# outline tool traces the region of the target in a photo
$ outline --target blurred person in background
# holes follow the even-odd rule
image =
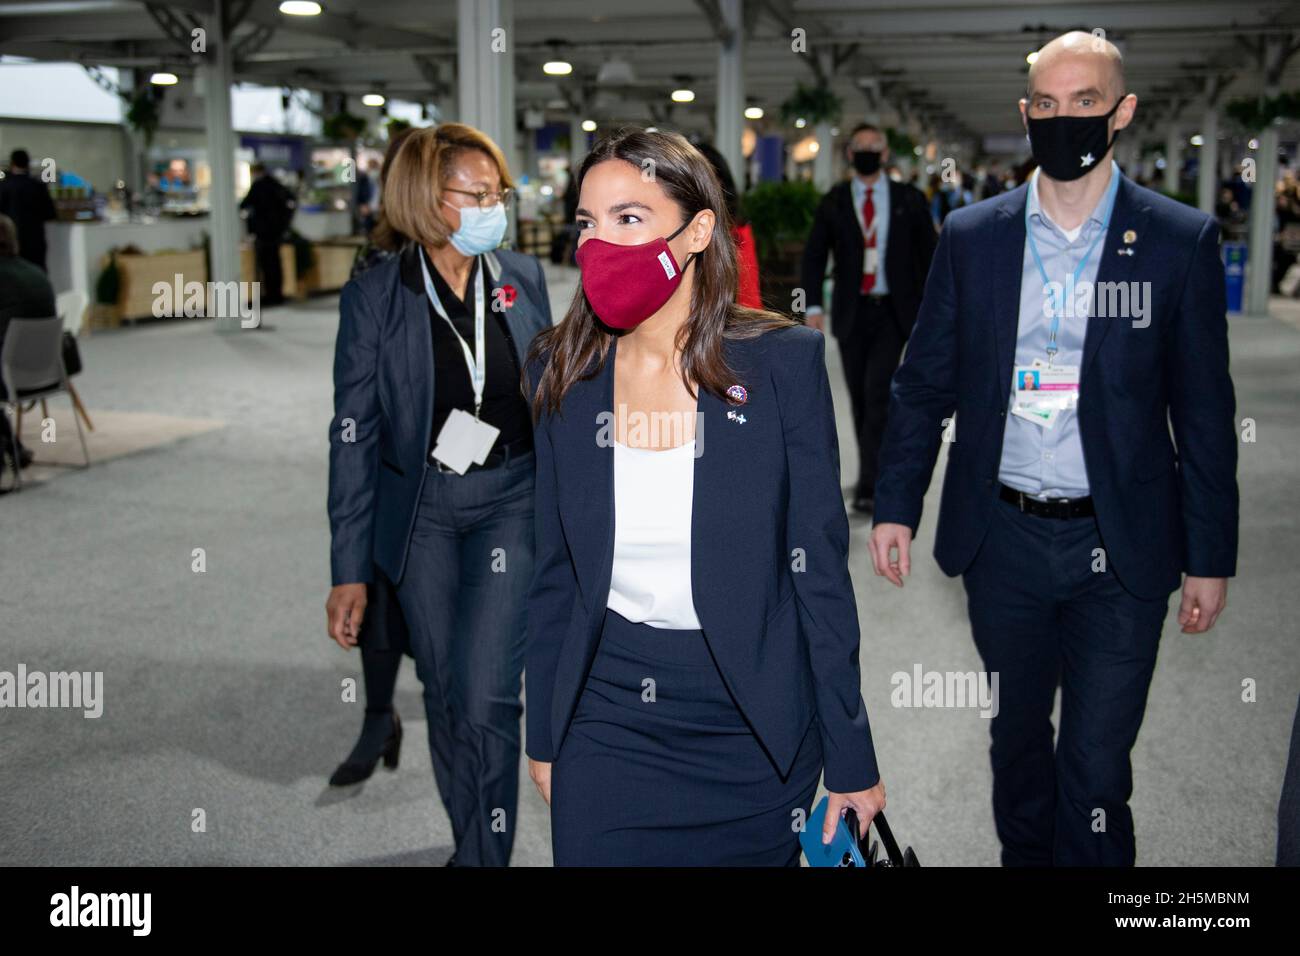
[[[711,164],[722,188],[732,232],[736,245],[738,274],[737,303],[748,308],[762,309],[758,260],[752,227],[742,214],[734,179],[726,160],[716,148],[707,143],[700,143],[695,145]]]
[[[395,687],[404,654],[413,656],[408,631],[393,584],[381,568],[374,565],[372,581],[367,585],[366,609],[358,636],[362,665],[365,699],[365,713],[361,734],[345,761],[338,766],[329,780],[330,786],[347,786],[369,778],[381,759],[387,769],[395,769],[399,762],[403,733],[400,718],[393,705]],[[384,219],[382,198],[376,216],[377,225],[358,252],[349,277],[353,279],[399,252],[409,238],[390,226],[377,227]],[[389,141],[379,176],[381,189],[396,153],[412,129],[408,127],[395,134]]]
[[[240,203],[240,208],[248,212],[247,226],[254,239],[255,260],[262,285],[260,302],[264,306],[280,305],[285,301],[283,294],[283,274],[280,247],[293,219],[296,203],[291,193],[274,177],[263,163],[255,161],[250,168],[254,178],[248,193]]]
[[[830,327],[838,342],[849,392],[859,455],[853,509],[860,513],[871,513],[879,451],[889,397],[889,384],[915,320],[937,238],[925,196],[913,186],[892,181],[881,172],[889,156],[886,135],[878,127],[862,123],[851,132],[845,152],[853,171],[850,179],[831,188],[818,206],[804,252],[801,281],[807,297],[807,324],[824,332],[823,283],[828,256],[834,255],[835,267]]]
[[[456,844],[448,864],[505,866],[516,836],[525,606],[533,559],[533,437],[529,409],[520,386],[525,350],[552,321],[544,274],[535,257],[497,249],[504,235],[513,183],[499,147],[484,133],[459,123],[413,130],[398,147],[387,175],[378,243],[401,243],[401,250],[348,282],[341,295],[334,368],[335,414],[330,430],[331,591],[326,604],[328,635],[346,649],[357,645],[376,565],[395,584],[423,693],[434,779]]]
[[[366,171],[359,171],[354,186],[354,201],[359,228],[362,234],[368,236],[375,228],[377,212],[381,201],[381,189],[382,171],[380,162],[372,159],[369,163]],[[395,136],[393,141],[400,141],[399,137]]]
[[[55,295],[49,279],[43,270],[19,255],[19,236],[14,222],[7,215],[0,215],[0,351],[2,348],[10,320],[15,318],[34,319],[53,317],[49,321],[61,321],[56,315]],[[5,411],[0,409],[0,454],[12,465],[16,439]],[[17,441],[18,467],[28,467],[34,458],[33,452]],[[0,402],[8,396],[0,368]]]
[[[966,178],[960,170],[954,170],[952,176],[947,179],[937,175],[932,180],[934,190],[931,202],[931,214],[936,228],[941,228],[944,221],[952,210],[971,204],[974,200],[970,190],[964,187]]]
[[[378,173],[378,188],[380,197],[375,213],[374,224],[367,234],[364,243],[359,249],[351,269],[350,278],[354,278],[390,256],[397,254],[408,240],[384,221],[382,192],[394,156],[407,136],[413,131],[414,127],[407,127],[395,133],[390,139],[386,149],[384,159]],[[380,227],[381,220],[385,224]]]
[[[8,217],[17,229],[18,255],[45,271],[47,248],[45,234],[45,223],[56,218],[56,211],[45,182],[31,175],[29,154],[24,149],[15,149],[11,154],[8,174],[0,183],[0,214]]]

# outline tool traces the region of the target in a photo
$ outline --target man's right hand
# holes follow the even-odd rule
[[[873,527],[870,538],[870,548],[876,576],[883,576],[899,587],[903,586],[903,578],[910,574],[910,546],[912,539],[912,531],[908,526],[892,523],[880,523]]]
[[[805,325],[818,330],[825,334],[825,312],[819,309],[808,311],[805,315]]]
[[[551,802],[551,770],[552,766],[550,762],[542,762],[529,758],[528,768],[530,777],[549,807]]]
[[[356,647],[367,604],[367,586],[363,583],[351,583],[334,586],[331,590],[326,603],[328,635],[346,650]]]

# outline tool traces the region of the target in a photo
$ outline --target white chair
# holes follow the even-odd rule
[[[88,310],[88,298],[85,292],[73,289],[60,293],[56,296],[56,313],[63,319],[63,329],[75,336],[80,336],[85,329],[85,321]],[[93,431],[94,426],[69,377],[68,387],[76,412],[84,421],[87,429]],[[42,412],[48,418],[48,412],[43,401]]]
[[[30,402],[63,392],[71,394],[62,356],[62,339],[63,323],[58,315],[44,318],[10,319],[0,354],[0,376],[4,377],[5,393],[1,398],[16,409],[11,451],[15,470],[15,491],[21,490],[21,466],[18,442],[21,425],[22,402]],[[89,467],[89,458],[80,419],[74,408],[73,418],[77,426],[85,463],[80,467]]]

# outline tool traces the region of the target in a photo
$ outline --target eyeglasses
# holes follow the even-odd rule
[[[472,192],[444,186],[445,191],[452,192],[474,197],[480,209],[486,209],[499,203],[508,207],[515,194],[514,188],[506,188],[499,191],[490,191]]]

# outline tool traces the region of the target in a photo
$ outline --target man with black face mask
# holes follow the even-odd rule
[[[1038,170],[1024,186],[953,213],[946,220],[909,350],[894,379],[871,536],[875,571],[900,587],[910,570],[910,548],[942,437],[950,442],[934,552],[943,572],[963,576],[973,637],[987,671],[1001,674],[998,707],[991,723],[994,815],[1005,865],[1134,865],[1131,752],[1140,726],[1170,596],[1182,584],[1178,623],[1187,635],[1208,632],[1225,606],[1227,579],[1235,574],[1238,530],[1234,388],[1229,373],[1224,271],[1217,222],[1197,210],[1134,184],[1109,157],[1113,141],[1133,120],[1137,98],[1126,90],[1119,51],[1103,38],[1076,31],[1053,40],[1038,53],[1020,109]],[[1058,684],[1061,692],[1059,733],[1054,742],[1051,718]]]
[[[821,201],[805,248],[801,282],[806,294],[807,324],[824,331],[822,286],[829,254],[835,258],[832,330],[837,339],[848,386],[859,453],[858,482],[852,505],[857,512],[870,513],[889,394],[889,384],[915,319],[937,239],[924,195],[911,185],[891,181],[882,170],[889,157],[886,137],[880,129],[865,123],[853,129],[845,153],[854,173],[849,180],[833,187]]]

